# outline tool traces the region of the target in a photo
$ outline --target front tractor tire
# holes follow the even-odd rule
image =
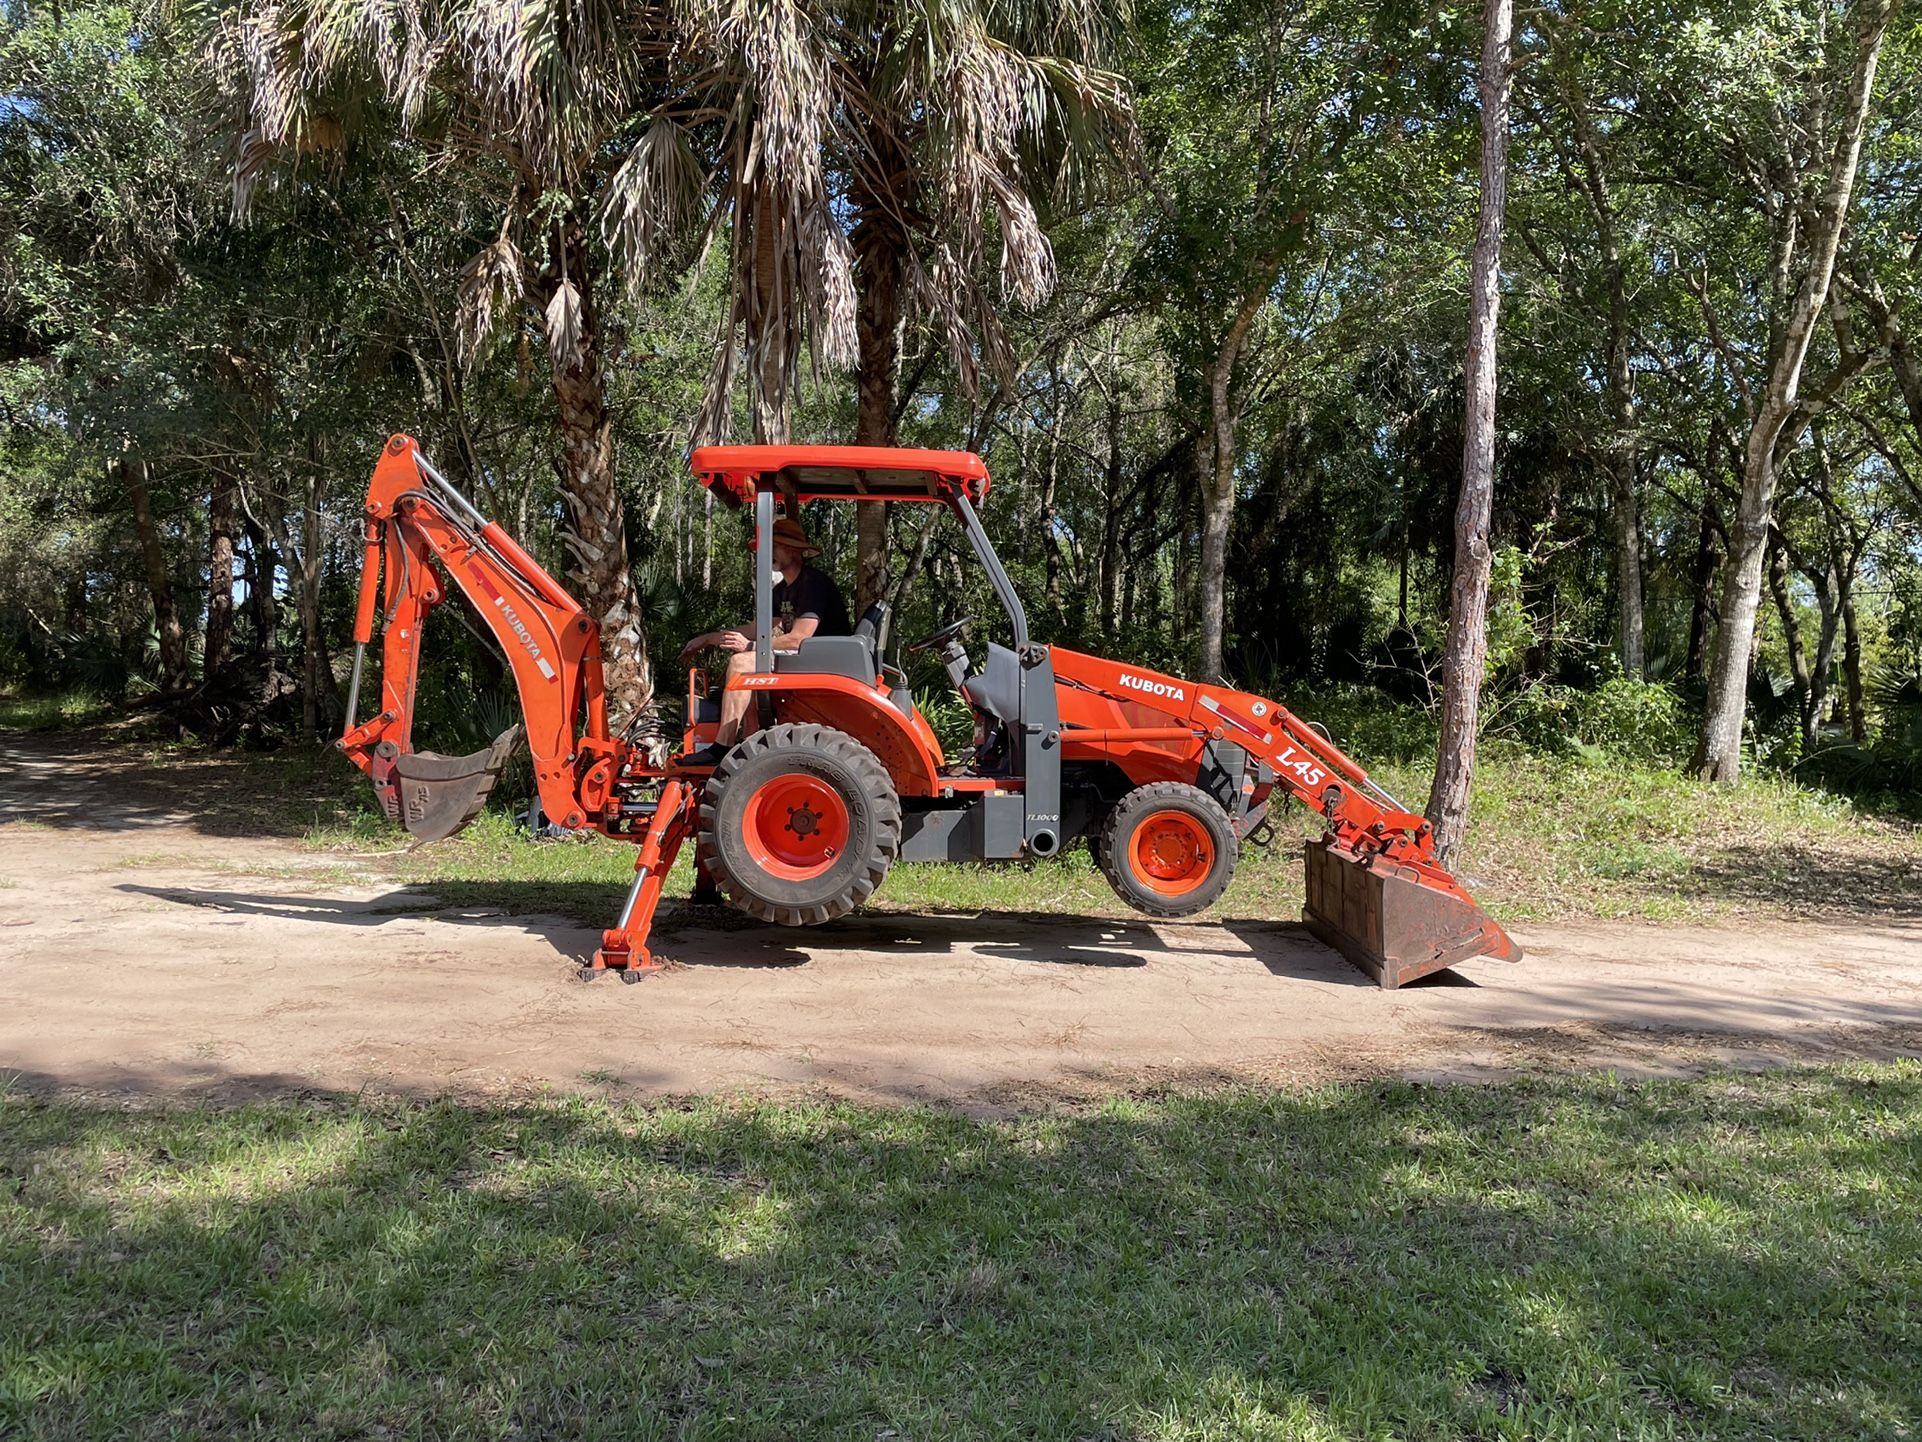
[[[1140,912],[1163,918],[1183,917],[1202,911],[1219,899],[1234,876],[1239,843],[1227,813],[1212,796],[1194,785],[1161,781],[1133,789],[1116,804],[1099,831],[1094,858],[1117,896]]]
[[[888,773],[871,751],[845,732],[814,724],[785,724],[755,733],[727,753],[701,794],[699,845],[722,892],[733,905],[763,920],[791,926],[820,924],[847,914],[866,900],[884,879],[899,850],[902,828],[900,800]]]

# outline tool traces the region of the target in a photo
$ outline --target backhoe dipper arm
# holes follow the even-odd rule
[[[459,586],[497,641],[515,677],[542,805],[550,818],[572,828],[600,821],[619,747],[608,739],[597,626],[573,598],[497,525],[488,521],[423,457],[411,436],[395,435],[388,442],[371,478],[365,509],[365,548],[355,628],[356,649],[345,732],[337,745],[374,781],[390,814],[400,815],[396,793],[411,747],[421,629],[430,612],[445,600],[441,576]],[[379,708],[363,723],[356,716],[365,649],[372,639],[378,610],[383,644]],[[496,745],[496,767],[511,744],[511,733]]]

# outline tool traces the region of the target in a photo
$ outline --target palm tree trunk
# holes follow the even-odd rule
[[[605,685],[611,712],[631,714],[651,703],[654,693],[648,642],[636,601],[628,558],[624,504],[617,483],[600,352],[600,331],[594,271],[582,223],[571,217],[555,228],[538,291],[544,312],[564,285],[571,284],[578,298],[579,341],[571,355],[552,354],[550,370],[560,423],[561,455],[558,476],[567,513],[566,576],[581,604],[599,625]]]
[[[148,465],[142,458],[128,456],[120,462],[119,471],[129,493],[146,578],[154,612],[162,670],[162,690],[169,692],[184,690],[188,680],[188,658],[185,634],[173,598],[170,578],[152,512]]]
[[[909,238],[903,222],[913,182],[911,157],[903,140],[883,123],[873,122],[868,126],[869,162],[877,173],[858,175],[849,192],[856,218],[851,240],[855,255],[857,347],[856,444],[891,447],[897,443],[896,394],[901,328],[901,303]],[[888,506],[863,503],[855,507],[857,535],[856,613],[888,594]]]
[[[756,444],[786,444],[791,436],[791,382],[795,368],[792,342],[798,301],[792,270],[792,257],[785,243],[782,200],[764,186],[754,194],[752,205],[751,308],[746,331],[752,387],[754,438]]]
[[[1437,770],[1426,811],[1440,860],[1449,865],[1465,834],[1475,761],[1480,693],[1485,674],[1487,598],[1493,559],[1489,543],[1495,458],[1496,345],[1500,303],[1499,270],[1505,203],[1513,0],[1486,0],[1480,80],[1481,140],[1480,215],[1472,262],[1470,325],[1466,357],[1463,480],[1457,512],[1450,617],[1443,658],[1444,698]]]

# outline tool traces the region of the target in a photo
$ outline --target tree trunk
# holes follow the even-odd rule
[[[332,677],[326,674],[323,664],[320,602],[323,548],[320,507],[324,471],[317,465],[314,470],[302,516],[302,545],[299,553],[300,581],[298,603],[302,637],[302,723],[304,740],[317,745],[323,711],[323,678],[326,683],[327,712],[332,712]]]
[[[248,546],[248,606],[254,629],[254,655],[271,663],[277,635],[279,610],[274,592],[274,577],[278,567],[278,558],[266,529],[251,516],[245,516],[242,523]]]
[[[204,636],[202,676],[204,681],[212,681],[229,664],[234,620],[234,533],[237,504],[237,479],[228,469],[220,468],[215,470],[209,505],[209,565],[207,613]]]
[[[1512,18],[1512,0],[1486,0],[1479,90],[1481,116],[1480,216],[1472,261],[1470,323],[1466,357],[1463,479],[1456,517],[1451,607],[1443,660],[1444,695],[1437,771],[1425,815],[1435,829],[1436,850],[1444,865],[1451,865],[1465,834],[1474,768],[1480,692],[1485,673],[1487,600],[1492,561],[1489,541],[1495,456],[1496,346],[1500,306],[1499,269],[1505,203]]]
[[[1768,547],[1767,580],[1778,613],[1790,666],[1792,683],[1796,694],[1804,754],[1812,749],[1815,725],[1813,692],[1809,664],[1788,587],[1786,560],[1783,547],[1778,538]]]
[[[1862,649],[1851,578],[1845,577],[1838,597],[1844,633],[1843,666],[1849,732],[1851,741],[1858,746],[1866,743],[1868,733],[1862,677]]]
[[[1572,92],[1569,99],[1577,148],[1582,163],[1579,177],[1595,222],[1608,298],[1606,373],[1612,425],[1608,446],[1615,542],[1616,587],[1618,598],[1618,652],[1624,673],[1635,680],[1645,679],[1645,630],[1637,472],[1636,410],[1630,356],[1632,330],[1617,216],[1597,134],[1585,98]]]
[[[1624,674],[1637,681],[1646,680],[1645,623],[1636,450],[1633,429],[1635,423],[1632,393],[1627,390],[1627,350],[1625,338],[1611,349],[1611,390],[1615,395],[1615,418],[1619,436],[1611,451],[1614,472],[1613,483],[1619,654]],[[1618,363],[1622,380],[1614,379]]]
[[[1801,372],[1833,278],[1836,255],[1851,197],[1879,56],[1890,19],[1891,0],[1869,0],[1863,7],[1857,52],[1841,128],[1828,167],[1826,187],[1807,239],[1807,270],[1794,295],[1770,357],[1766,382],[1758,399],[1744,451],[1742,492],[1731,532],[1721,614],[1709,676],[1709,695],[1693,769],[1703,779],[1731,785],[1739,779],[1747,681],[1780,451],[1808,421],[1799,411]]]
[[[891,447],[897,443],[896,390],[900,359],[901,303],[909,238],[903,222],[913,182],[912,161],[901,138],[885,125],[870,121],[868,133],[872,174],[859,172],[849,192],[856,218],[852,234],[857,294],[856,444]],[[856,505],[856,615],[888,594],[889,506],[864,503]]]
[[[1120,384],[1118,374],[1108,396],[1107,428],[1109,444],[1106,468],[1106,497],[1098,578],[1100,634],[1104,643],[1114,640],[1117,603],[1117,583],[1121,557],[1120,543],[1123,511],[1123,443]]]
[[[1062,549],[1057,527],[1059,467],[1061,450],[1062,406],[1062,382],[1057,368],[1051,365],[1049,381],[1052,404],[1049,433],[1046,438],[1048,453],[1039,503],[1039,533],[1043,548],[1044,596],[1046,607],[1058,621],[1063,615],[1062,592]]]
[[[555,299],[566,285],[573,287],[577,339],[570,352],[558,347],[555,326],[549,325],[550,368],[560,424],[561,454],[558,470],[567,517],[562,539],[568,559],[565,575],[578,600],[599,625],[605,687],[612,715],[630,714],[651,704],[654,693],[648,642],[637,605],[628,558],[624,506],[617,483],[600,352],[600,331],[594,276],[585,234],[577,217],[556,225],[550,239],[548,261],[540,279],[539,297],[545,313],[555,314]]]
[[[130,456],[122,459],[119,469],[130,498],[137,537],[154,612],[162,672],[161,688],[169,693],[184,690],[188,682],[188,656],[186,638],[172,594],[171,582],[152,512],[148,464],[142,459]]]
[[[791,252],[787,246],[782,200],[765,187],[755,193],[752,204],[750,312],[746,332],[751,380],[754,438],[755,444],[785,444],[790,440],[792,419],[791,388],[796,359],[793,341],[798,300]]]
[[[1231,388],[1233,370],[1266,294],[1266,288],[1244,295],[1218,350],[1210,370],[1210,428],[1198,446],[1201,528],[1196,600],[1199,624],[1197,675],[1205,685],[1223,683],[1223,650],[1228,544],[1236,496],[1237,438]]]
[[[1719,526],[1712,492],[1707,489],[1706,482],[1699,522],[1697,546],[1691,571],[1692,599],[1689,631],[1682,674],[1685,685],[1695,686],[1704,683],[1708,639],[1714,618],[1714,583],[1717,563],[1716,544]]]

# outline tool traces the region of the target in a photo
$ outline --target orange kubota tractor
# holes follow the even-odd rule
[[[664,882],[681,846],[693,839],[701,876],[749,914],[784,925],[823,924],[862,904],[896,861],[1035,861],[1084,838],[1118,896],[1150,916],[1181,917],[1206,909],[1228,887],[1242,842],[1268,839],[1268,810],[1278,791],[1321,813],[1327,833],[1306,847],[1306,924],[1387,988],[1475,957],[1519,958],[1519,948],[1435,859],[1429,823],[1391,798],[1331,742],[1276,702],[1033,641],[1022,605],[977,516],[990,484],[982,460],[968,453],[849,447],[745,446],[696,449],[692,469],[725,505],[754,509],[756,666],[732,682],[752,691],[755,729],[708,769],[677,768],[641,735],[648,718],[609,734],[596,621],[502,529],[479,514],[403,434],[390,439],[370,483],[347,728],[338,745],[372,779],[386,813],[423,841],[448,837],[474,818],[518,740],[518,725],[477,754],[452,758],[412,749],[411,729],[422,626],[451,581],[490,627],[516,677],[541,805],[553,822],[637,843],[635,883],[591,964],[637,976],[660,966],[645,944]],[[890,620],[884,603],[870,607],[850,636],[814,636],[789,653],[772,651],[772,536],[777,499],[940,504],[960,523],[1004,610],[1012,646],[989,643],[978,666],[961,639],[972,621],[960,617],[907,649],[936,653],[976,718],[976,745],[965,763],[949,762],[897,669],[882,659]],[[718,710],[699,670],[690,672],[684,746],[689,753],[714,739]],[[379,710],[357,721],[364,658],[378,612],[384,627]]]

